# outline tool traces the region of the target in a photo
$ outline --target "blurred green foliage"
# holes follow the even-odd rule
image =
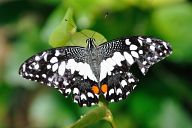
[[[25,80],[18,75],[18,70],[21,63],[26,59],[36,53],[52,47],[59,46],[63,43],[67,42],[69,43],[64,45],[83,45],[85,37],[79,40],[81,33],[77,32],[73,39],[72,36],[76,30],[75,25],[77,25],[77,30],[80,29],[87,34],[98,32],[98,41],[104,37],[109,40],[125,36],[138,35],[145,35],[157,37],[170,42],[173,48],[173,54],[150,69],[146,76],[142,76],[137,70],[134,74],[140,78],[140,82],[134,91],[126,100],[116,103],[108,104],[111,110],[118,128],[177,128],[191,128],[192,126],[192,69],[192,35],[192,4],[190,0],[133,0],[46,0],[39,1],[21,0],[4,0],[0,2],[0,128],[17,127],[35,127],[39,128],[44,127],[53,128],[68,127],[77,120],[85,113],[93,108],[81,108],[74,104],[71,98],[65,98],[55,90],[37,83]],[[64,17],[69,7],[73,10],[74,20],[68,19],[73,26],[69,24],[66,26],[66,30],[60,30],[56,28],[65,21]],[[101,121],[90,126],[92,128],[107,128],[111,126],[105,121]],[[52,38],[50,35],[56,32],[62,33],[57,38],[58,34],[51,36],[57,36]],[[59,39],[63,35],[69,34],[69,36],[63,36],[62,40]],[[106,11],[110,14],[105,18]],[[68,34],[63,32],[69,31]],[[58,39],[53,41],[50,39]]]

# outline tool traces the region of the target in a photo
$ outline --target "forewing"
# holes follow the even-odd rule
[[[145,75],[150,67],[154,64],[158,62],[166,57],[172,53],[172,49],[169,43],[166,42],[159,39],[147,37],[137,37],[137,40],[140,44],[140,48],[137,50],[139,57],[140,58],[136,59],[138,65],[140,69],[143,74],[144,75]]]
[[[39,82],[58,89],[64,96],[68,96],[72,91],[73,99],[74,97],[74,102],[78,103],[81,106],[85,106],[85,105],[89,106],[98,102],[98,96],[92,92],[91,88],[93,85],[97,85],[97,81],[90,67],[90,65],[85,62],[85,48],[79,47],[65,47],[61,48],[57,48],[48,50],[35,55],[30,58],[23,63],[20,68],[19,73],[19,74],[23,77],[30,80]]]
[[[129,37],[111,41],[105,43],[100,45],[98,49],[99,49],[100,54],[103,61],[105,61],[114,67],[115,65],[119,66],[123,65],[120,63],[125,60],[126,60],[128,67],[130,68],[132,64],[134,64],[136,61],[142,73],[144,74],[148,71],[149,67],[163,59],[167,56],[171,54],[172,52],[171,46],[167,43],[166,42],[159,39],[149,37],[141,36],[132,36],[134,37]],[[101,76],[100,80],[101,80],[105,77],[107,73],[110,73],[110,70],[106,71],[101,70]],[[101,63],[101,69],[102,67],[102,61]]]

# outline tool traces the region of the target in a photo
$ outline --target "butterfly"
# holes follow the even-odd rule
[[[74,46],[69,46],[50,49],[39,53],[33,56],[28,59],[20,66],[19,73],[21,76],[29,80],[36,81],[51,87],[56,88],[60,92],[66,97],[71,94],[75,103],[77,103],[81,106],[91,106],[97,104],[99,100],[99,96],[103,95],[107,102],[117,102],[123,99],[126,99],[129,93],[132,92],[139,80],[133,75],[130,71],[131,66],[136,62],[143,75],[145,75],[150,67],[154,64],[163,59],[172,53],[172,49],[170,45],[166,42],[159,39],[143,36],[133,36],[131,37],[126,37],[106,42],[100,45],[96,46],[94,38],[88,38],[86,41],[87,45],[86,47]]]

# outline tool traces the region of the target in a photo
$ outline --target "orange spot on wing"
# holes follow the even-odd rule
[[[103,84],[101,87],[101,91],[104,93],[106,93],[108,91],[108,87],[107,84]]]
[[[99,89],[98,86],[94,85],[92,86],[92,90],[94,94],[98,94],[99,93]]]

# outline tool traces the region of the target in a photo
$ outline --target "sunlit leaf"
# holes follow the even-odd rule
[[[65,44],[67,47],[67,45],[74,46],[86,46],[87,44],[86,45],[86,40],[89,38],[93,38],[97,41],[95,42],[97,46],[98,45],[106,41],[107,41],[104,36],[100,34],[97,32],[90,30],[83,30],[81,31],[76,33],[71,37],[70,41]]]
[[[94,31],[90,30],[83,30],[79,32],[76,32],[76,26],[73,20],[73,14],[72,9],[69,8],[66,14],[61,23],[60,23],[52,34],[50,38],[50,45],[54,47],[67,46],[86,46],[86,40],[89,38],[95,38],[96,42],[96,44],[99,44],[106,41],[105,37],[104,37],[100,34]]]
[[[49,42],[52,47],[55,47],[64,46],[66,42],[68,42],[73,34],[76,32],[76,26],[73,20],[73,12],[71,8],[69,8],[66,13],[63,19],[60,24],[59,24],[51,35],[49,41]]]
[[[147,1],[153,5],[153,7],[158,7],[167,6],[170,5],[177,4],[187,1],[185,0],[156,0],[150,1],[152,0],[145,0]]]
[[[50,36],[61,21],[62,21],[63,17],[64,16],[67,9],[63,7],[63,4],[61,4],[51,13],[46,21],[46,22],[43,28],[41,34],[41,38],[42,36],[43,41],[48,42],[50,37]]]

